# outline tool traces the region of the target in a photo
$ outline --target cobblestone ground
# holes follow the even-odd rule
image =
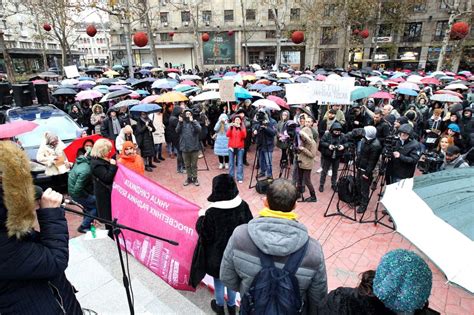
[[[329,290],[335,289],[340,286],[354,287],[359,283],[359,273],[369,269],[375,269],[381,257],[388,251],[398,248],[410,249],[419,252],[409,241],[399,234],[381,225],[375,226],[371,223],[361,224],[339,216],[323,217],[333,194],[328,177],[324,193],[317,193],[318,203],[299,203],[296,209],[300,221],[306,225],[311,236],[321,242],[325,255]],[[212,187],[212,178],[226,170],[218,170],[218,161],[211,149],[207,149],[205,155],[210,171],[199,171],[198,177],[201,185],[197,187],[193,185],[183,187],[185,175],[176,173],[176,159],[169,158],[165,155],[166,161],[161,162],[153,172],[145,174],[172,191],[179,194],[200,206],[205,206]],[[429,301],[431,307],[443,314],[474,314],[474,296],[463,289],[447,283],[443,273],[426,258],[433,273],[433,284],[432,293]],[[251,165],[244,168],[244,182],[238,185],[241,197],[248,202],[255,217],[262,206],[263,196],[259,194],[253,189],[249,189]],[[82,219],[73,215],[67,214],[70,233],[71,238],[78,235],[76,229]],[[280,170],[278,163],[281,154],[275,150],[273,162],[274,176],[278,176]],[[317,189],[319,182],[319,175],[315,170],[320,166],[317,161],[312,176],[313,184]],[[367,220],[370,220],[376,204],[375,195],[369,207]],[[208,308],[208,302],[202,301],[202,291],[196,304]],[[328,213],[333,213],[336,208],[336,201],[332,201]],[[206,169],[204,159],[199,159],[199,169]],[[254,152],[249,152],[249,163],[254,161]],[[351,211],[342,207],[342,211],[350,215],[354,215]],[[187,292],[185,296],[192,300],[192,296]]]

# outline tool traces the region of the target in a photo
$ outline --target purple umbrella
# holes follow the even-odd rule
[[[98,98],[100,98],[104,95],[102,93],[97,90],[87,90],[79,92],[76,96],[76,100],[78,101],[87,100]]]
[[[109,87],[109,90],[110,92],[115,91],[122,90],[126,90],[128,89],[124,86],[120,85],[113,85]]]
[[[77,85],[77,87],[83,90],[87,90],[90,89],[96,85],[96,83],[92,81],[80,81]]]

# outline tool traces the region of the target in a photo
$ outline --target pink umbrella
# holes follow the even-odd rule
[[[413,90],[418,91],[420,90],[419,86],[417,84],[410,82],[404,82],[399,84],[398,88],[404,88]]]
[[[437,78],[433,77],[426,77],[422,79],[421,78],[421,82],[424,84],[429,84],[440,85],[441,83]]]
[[[11,122],[0,125],[0,139],[5,139],[17,136],[18,135],[34,130],[38,125],[38,124],[30,121],[22,120],[18,120]]]
[[[392,79],[389,80],[397,83],[401,83],[406,81],[404,78],[400,77]]]
[[[188,80],[183,80],[185,81],[180,82],[180,84],[191,86],[196,86],[196,83],[192,81]]]
[[[151,95],[146,97],[139,103],[146,104],[150,104],[155,103],[156,99],[160,97],[160,95]]]
[[[433,93],[436,94],[447,94],[456,96],[462,99],[463,98],[462,94],[449,90],[439,90]]]
[[[444,73],[448,76],[453,76],[453,78],[456,74],[452,72],[448,71],[447,71]]]
[[[382,91],[380,91],[368,96],[375,99],[393,99],[394,97],[388,92]]]
[[[289,110],[290,108],[289,106],[284,99],[281,98],[276,96],[271,95],[266,98],[269,100],[270,100],[274,101],[277,105],[281,107]]]
[[[37,80],[33,80],[32,82],[34,85],[39,84],[48,84],[48,82],[44,80],[38,79]]]
[[[129,95],[131,99],[139,99],[141,97],[140,94],[135,91],[132,91]]]
[[[317,74],[319,75],[316,75],[315,79],[319,81],[325,81],[327,77],[321,74]]]
[[[393,81],[395,80],[385,80],[384,82],[389,86],[391,87],[396,86],[400,85],[398,84],[400,83]]]
[[[78,93],[75,98],[76,98],[76,101],[89,100],[100,98],[104,95],[103,94],[97,90],[86,90]]]

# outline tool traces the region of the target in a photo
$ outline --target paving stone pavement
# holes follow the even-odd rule
[[[375,226],[371,223],[363,224],[351,221],[340,216],[323,217],[333,194],[329,184],[331,180],[327,179],[324,193],[317,192],[318,203],[298,203],[296,210],[300,221],[306,225],[311,236],[319,240],[322,245],[326,259],[329,291],[340,286],[355,287],[359,281],[359,273],[369,269],[375,269],[382,256],[387,252],[393,249],[400,248],[409,249],[415,251],[425,258],[433,272],[433,287],[429,302],[431,307],[443,314],[453,315],[458,314],[474,314],[474,296],[463,289],[451,284],[446,283],[446,279],[442,272],[432,263],[407,240],[399,234],[381,225]],[[165,155],[166,160],[159,163],[152,173],[145,172],[147,176],[169,189],[202,207],[208,204],[207,199],[211,190],[213,177],[227,170],[218,170],[218,160],[211,149],[207,148],[205,155],[210,171],[198,171],[199,187],[193,185],[182,187],[187,175],[176,173],[176,159],[169,158]],[[249,189],[251,166],[244,167],[244,182],[238,185],[241,197],[246,200],[255,216],[262,207],[263,195],[256,193],[255,189]],[[207,313],[212,314],[208,305],[207,297],[211,300],[211,294],[206,289],[200,288],[197,294],[189,293],[183,294]],[[82,221],[78,216],[67,214],[71,238],[78,235],[76,229]],[[273,175],[278,177],[280,152],[275,150],[273,160]],[[319,184],[319,174],[315,173],[319,165],[319,156],[312,174],[313,185],[317,188]],[[368,208],[368,219],[372,218],[376,202],[375,195]],[[205,169],[205,159],[200,159],[198,165],[200,169]],[[329,213],[333,213],[337,207],[334,200],[329,209]],[[254,151],[248,155],[249,164],[254,161]],[[348,209],[341,207],[349,216],[354,214]]]

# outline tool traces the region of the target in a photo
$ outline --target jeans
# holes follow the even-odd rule
[[[169,156],[171,153],[175,153],[175,154],[177,153],[177,149],[173,146],[172,142],[168,142],[166,148],[167,146],[167,152]]]
[[[199,153],[199,151],[193,151],[189,152],[182,152],[182,154],[184,162],[186,169],[188,179],[197,179],[197,164]]]
[[[88,194],[87,197],[78,197],[74,198],[74,201],[78,202],[84,208],[82,212],[95,216],[97,216],[96,202],[96,199],[94,195],[92,195]],[[86,229],[90,229],[91,223],[93,219],[88,217],[84,217],[82,222],[81,224],[81,228]]]
[[[229,175],[235,178],[235,157],[237,157],[237,181],[243,181],[243,165],[244,149],[230,148],[229,149]]]
[[[272,174],[272,155],[273,151],[264,151],[260,150],[258,154],[259,154],[259,159],[260,173],[261,175],[265,175],[268,177],[273,177]]]
[[[158,158],[162,157],[162,143],[158,143],[160,144],[156,144],[154,145],[155,153],[155,157]]]
[[[226,288],[222,282],[218,279],[214,278],[215,297],[217,305],[222,306],[224,306],[225,301],[224,300],[224,289]],[[228,299],[227,305],[230,306],[235,306],[236,304],[236,292],[232,290],[227,287],[227,295]]]
[[[332,174],[331,183],[334,187],[335,186],[337,182],[338,171],[339,163],[340,159],[338,158],[334,159],[326,157],[323,158],[321,162],[322,167],[322,171],[320,177],[320,185],[324,185],[325,183],[327,173],[332,167]]]

